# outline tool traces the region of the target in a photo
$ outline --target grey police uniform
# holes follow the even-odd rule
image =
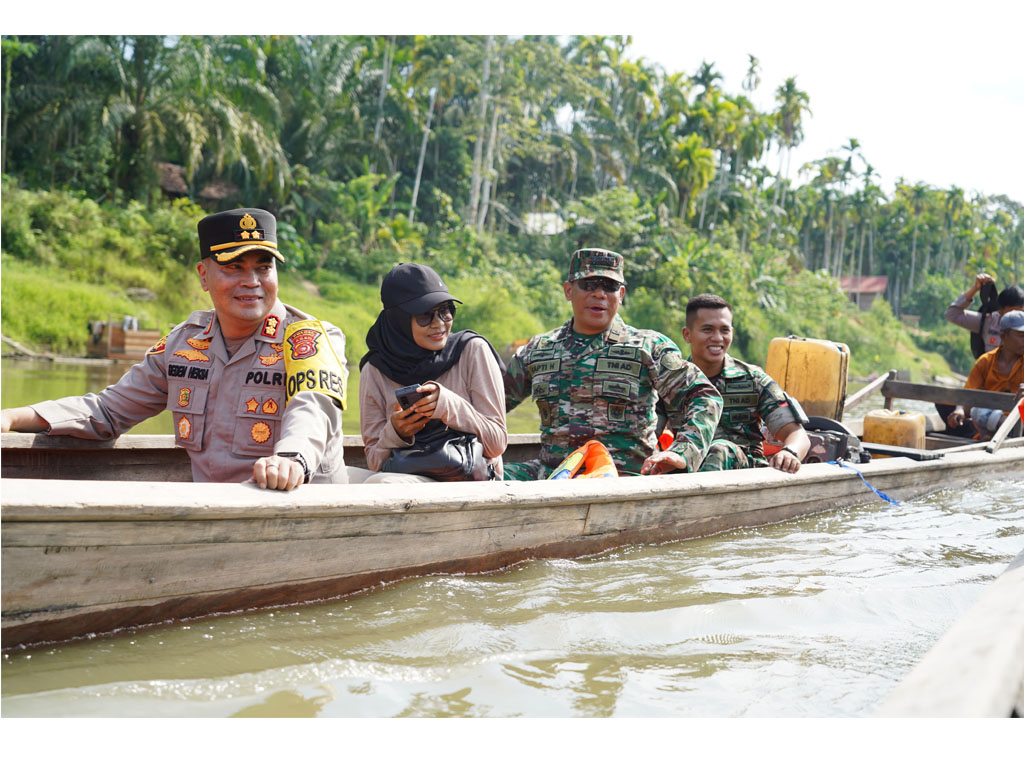
[[[316,319],[278,300],[260,327],[232,356],[228,353],[214,310],[196,311],[155,346],[116,383],[96,394],[68,397],[31,406],[50,425],[49,434],[109,440],[163,410],[172,411],[176,444],[188,450],[195,482],[241,482],[251,478],[255,459],[277,453],[300,453],[312,475],[311,482],[348,482],[343,459],[342,411],[336,398],[318,391],[299,391],[287,402],[284,348],[286,327],[292,322]],[[345,371],[345,337],[338,327],[322,322],[341,369]],[[344,375],[329,374],[321,384],[344,400]]]

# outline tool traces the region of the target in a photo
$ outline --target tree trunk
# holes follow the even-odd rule
[[[394,36],[389,36],[386,51],[381,84],[378,96],[377,111],[378,112],[376,120],[373,138],[374,153],[379,145],[382,130],[384,102],[386,97],[387,89],[390,78],[390,73],[393,55],[394,40]],[[376,154],[370,165],[370,173],[376,173]]]
[[[493,35],[487,35],[485,44],[480,92],[480,98],[478,119],[479,127],[474,147],[468,221],[475,222],[477,218],[480,198],[482,158],[488,103],[488,83],[490,71],[490,54],[493,41]]]
[[[430,90],[430,98],[427,117],[421,143],[411,200],[410,223],[415,221],[417,201],[424,163],[425,155],[434,108],[436,100],[437,89],[435,88]]]
[[[488,212],[492,187],[496,182],[494,163],[494,151],[499,128],[497,123],[501,109],[496,103],[492,113],[492,120],[486,156],[486,163],[487,167],[483,180],[480,207],[476,224],[477,233],[483,232],[483,228]]]
[[[915,218],[912,240],[911,265],[909,282],[908,283],[908,288],[912,291],[915,283],[916,260],[916,244],[918,228],[918,220]]]

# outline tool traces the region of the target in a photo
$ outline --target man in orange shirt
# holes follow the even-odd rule
[[[967,379],[966,388],[1003,392],[1015,392],[1018,399],[1024,395],[1024,311],[1016,310],[1003,314],[1000,321],[1001,345],[982,355],[976,362]],[[989,439],[1005,416],[1000,410],[976,408],[971,409],[971,418],[982,439]],[[948,417],[948,425],[955,428],[964,423],[966,417],[963,405],[958,405]]]

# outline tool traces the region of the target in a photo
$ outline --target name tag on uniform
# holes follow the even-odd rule
[[[753,382],[748,380],[732,381],[727,380],[724,384],[724,392],[728,394],[735,393],[756,393],[756,389]]]
[[[636,378],[640,378],[642,367],[641,363],[637,361],[613,359],[605,357],[597,359],[596,366],[596,372],[602,372],[613,373],[630,376]]]
[[[727,394],[723,395],[723,405],[725,408],[736,407],[756,407],[758,400],[756,393],[750,393],[748,394]]]
[[[528,365],[529,373],[534,377],[559,371],[561,366],[561,359],[553,359],[551,360],[540,360],[532,362]]]

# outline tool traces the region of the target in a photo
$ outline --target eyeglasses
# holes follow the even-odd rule
[[[443,324],[453,320],[455,313],[455,306],[450,302],[438,306],[425,313],[412,316],[420,327],[427,327],[432,324],[435,314]]]
[[[617,292],[621,285],[620,283],[609,278],[597,277],[578,279],[576,282],[580,289],[585,292],[595,292],[600,289],[607,293],[612,293]]]

